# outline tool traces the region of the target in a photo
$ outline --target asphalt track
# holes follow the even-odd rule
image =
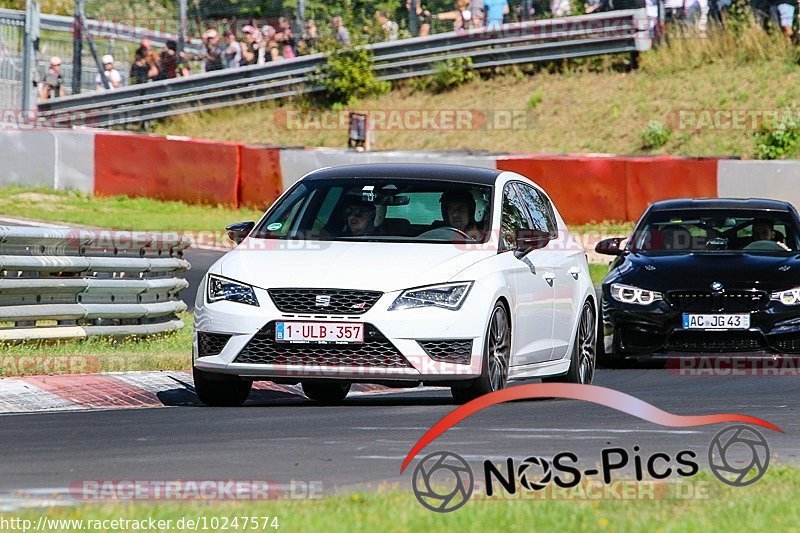
[[[88,479],[174,480],[179,479],[322,481],[325,492],[376,485],[382,481],[399,482],[401,487],[409,487],[410,471],[400,476],[401,461],[426,430],[454,408],[448,390],[427,390],[348,398],[341,406],[325,407],[296,396],[276,392],[259,395],[259,400],[240,408],[207,408],[199,405],[195,396],[181,388],[181,394],[162,395],[167,408],[71,412],[3,416],[0,425],[0,494],[34,488],[62,491],[76,481]],[[580,401],[551,399],[513,402],[494,406],[463,421],[422,451],[422,455],[441,449],[456,452],[475,465],[486,459],[504,461],[506,457],[551,456],[564,451],[575,452],[582,466],[597,465],[602,448],[639,446],[644,457],[659,451],[673,456],[682,450],[693,450],[704,465],[710,440],[724,425],[675,429],[661,426],[606,407]],[[763,428],[775,461],[797,463],[800,452],[797,376],[681,376],[657,364],[625,369],[598,369],[594,383],[625,392],[672,413],[682,415],[738,413],[760,417],[784,429],[783,435]],[[187,275],[190,285],[181,295],[191,308],[200,278],[222,252],[195,249],[186,252],[192,268]]]
[[[173,480],[178,479],[322,481],[325,492],[376,485],[383,480],[409,487],[410,471],[400,476],[400,464],[418,438],[433,424],[453,409],[447,390],[354,397],[335,407],[321,406],[299,397],[276,393],[255,404],[239,408],[207,408],[199,406],[191,394],[169,400],[175,406],[158,409],[138,409],[3,416],[0,422],[0,492],[38,488],[62,488],[83,479]],[[532,455],[547,457],[566,450],[578,454],[581,465],[590,466],[599,462],[601,448],[640,446],[643,457],[659,451],[673,455],[682,450],[694,450],[703,465],[712,436],[726,425],[676,429],[663,427],[602,406],[577,401],[547,399],[500,404],[474,415],[444,434],[421,453],[443,450],[454,451],[477,465],[485,459],[503,461],[509,456],[521,459]],[[800,451],[796,377],[685,377],[657,367],[597,371],[595,383],[628,393],[675,414],[743,413],[764,418],[786,431],[782,434],[763,429],[774,456],[783,462],[797,462]]]

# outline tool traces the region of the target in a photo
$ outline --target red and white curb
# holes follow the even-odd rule
[[[173,406],[199,403],[194,393],[191,373],[171,371],[137,371],[133,372],[94,374],[37,376],[6,378],[0,379],[0,414],[71,411],[82,410],[116,409]],[[303,395],[300,385],[281,385],[269,382],[255,382],[248,404],[259,404],[277,400],[302,399]],[[430,390],[429,386],[411,389],[393,389],[371,384],[354,384],[349,395],[353,397]]]

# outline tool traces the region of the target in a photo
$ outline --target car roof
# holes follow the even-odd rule
[[[778,200],[751,198],[747,199],[727,198],[700,198],[696,199],[678,199],[666,200],[653,203],[651,207],[651,211],[662,210],[685,209],[746,209],[761,210],[784,211],[791,211],[792,207],[790,203]]]
[[[331,167],[320,169],[307,174],[302,181],[351,178],[370,178],[425,179],[489,185],[494,185],[502,171],[494,169],[448,164],[389,163],[381,163],[377,164],[362,164]]]

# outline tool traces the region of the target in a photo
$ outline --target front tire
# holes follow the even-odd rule
[[[569,370],[565,374],[542,378],[542,382],[549,383],[570,383],[587,385],[592,383],[596,364],[597,332],[595,316],[595,308],[591,301],[587,300],[582,309],[578,330],[572,352]]]
[[[344,400],[351,388],[351,383],[331,382],[322,382],[304,381],[302,384],[303,392],[309,399],[326,404],[337,404]]]
[[[465,403],[486,394],[505,388],[508,377],[511,343],[511,331],[509,315],[503,303],[497,302],[490,317],[484,345],[482,372],[480,376],[465,386],[451,386],[451,392],[454,399],[457,403]]]
[[[193,373],[195,392],[202,403],[208,406],[223,407],[241,406],[247,399],[252,387],[252,381],[242,379],[236,376],[231,376],[220,374],[214,374],[193,368]]]

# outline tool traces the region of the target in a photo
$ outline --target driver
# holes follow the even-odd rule
[[[341,236],[361,236],[372,235],[376,233],[375,220],[376,210],[375,205],[362,199],[359,195],[348,195],[345,199],[342,206],[346,225],[345,226]]]
[[[752,226],[752,242],[749,244],[754,244],[765,241],[769,242],[773,242],[782,249],[789,250],[789,249],[784,243],[776,241],[776,233],[770,220],[766,219],[755,219]]]
[[[474,239],[480,239],[480,228],[475,220],[476,204],[475,199],[469,191],[465,190],[448,190],[442,194],[440,201],[442,208],[442,213],[445,223],[449,226],[463,232]]]

